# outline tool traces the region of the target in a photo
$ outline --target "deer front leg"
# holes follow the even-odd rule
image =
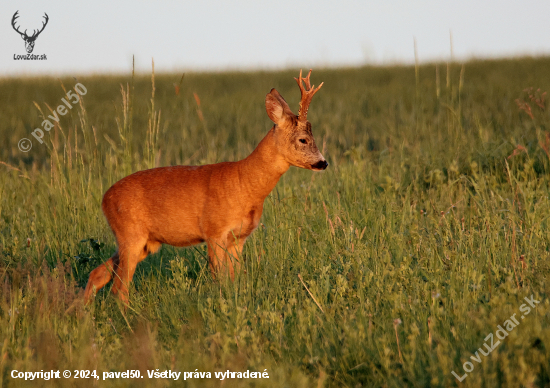
[[[221,240],[209,240],[207,246],[208,244],[209,267],[213,278],[216,279],[223,277],[225,271],[222,271],[223,264],[225,261],[226,250],[225,245]]]
[[[234,281],[234,273],[240,273],[243,261],[242,252],[243,247],[247,237],[241,237],[240,239],[236,239],[231,245],[228,249],[227,262],[231,271],[231,277]]]
[[[236,241],[232,235],[229,239],[222,239],[210,241],[208,244],[209,266],[214,279],[220,279],[229,275],[232,281],[234,280],[235,272],[240,272],[241,264],[241,254],[246,238],[241,238]]]

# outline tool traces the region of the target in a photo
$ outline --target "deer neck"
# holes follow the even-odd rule
[[[289,169],[290,165],[278,151],[275,140],[275,128],[274,126],[262,140],[251,154],[240,162],[240,177],[243,184],[243,188],[259,200],[263,201],[274,188],[282,175]]]

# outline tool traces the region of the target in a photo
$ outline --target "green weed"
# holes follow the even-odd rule
[[[114,252],[115,240],[100,210],[102,195],[112,183],[134,171],[157,166],[212,163],[245,158],[271,127],[263,106],[266,93],[275,86],[295,110],[300,97],[294,81],[297,71],[203,74],[169,74],[77,77],[89,92],[44,136],[45,144],[38,144],[31,135],[76,81],[72,78],[0,78],[0,130],[4,144],[0,155],[0,386],[27,386],[29,382],[11,377],[11,371],[96,370],[101,379],[103,372],[137,370],[146,378],[135,380],[58,379],[59,386],[181,386],[181,381],[147,379],[147,370],[190,372],[268,371],[270,379],[225,379],[224,386],[353,387],[548,386],[550,382],[549,229],[550,119],[544,93],[550,89],[549,58],[524,58],[507,60],[376,68],[322,69],[312,73],[314,83],[324,82],[308,113],[317,142],[330,167],[321,174],[291,168],[266,201],[261,224],[244,246],[245,270],[233,283],[216,284],[208,273],[205,246],[181,249],[166,246],[138,266],[127,311],[104,289],[88,309],[79,302],[89,272]],[[541,303],[480,363],[471,360],[490,333],[494,333],[531,295]],[[221,386],[220,379],[186,379],[185,386]],[[18,150],[17,142],[25,136],[34,142],[28,154]],[[475,366],[460,385],[451,372],[463,375],[465,361]],[[51,385],[49,381],[37,380],[32,386]]]

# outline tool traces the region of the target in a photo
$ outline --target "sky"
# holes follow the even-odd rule
[[[0,77],[31,75],[71,75],[93,73],[126,73],[131,71],[133,55],[137,71],[149,72],[154,57],[156,71],[208,71],[353,66],[372,64],[414,63],[416,42],[418,61],[423,62],[446,61],[452,58],[459,61],[475,58],[489,58],[525,55],[550,55],[550,0],[408,0],[333,1],[319,0],[280,0],[276,1],[214,0],[186,1],[103,0],[93,1],[39,0],[11,1],[5,0],[0,3]],[[49,16],[48,24],[36,40],[33,54],[46,55],[47,60],[29,60],[13,59],[18,55],[26,54],[24,41],[12,27],[11,20],[17,10],[20,15],[17,26],[28,34],[42,26],[44,12]]]

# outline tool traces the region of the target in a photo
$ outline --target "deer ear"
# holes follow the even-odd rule
[[[266,110],[269,117],[275,124],[278,124],[288,116],[293,114],[283,97],[279,94],[277,90],[273,88],[266,96],[266,101],[265,99],[266,106]]]

